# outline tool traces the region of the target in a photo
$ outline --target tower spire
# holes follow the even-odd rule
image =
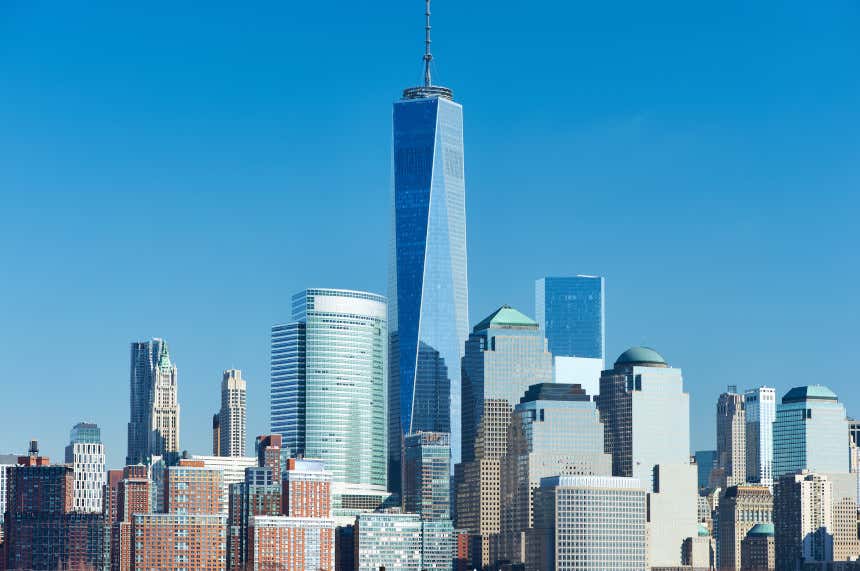
[[[431,0],[426,0],[426,5],[425,16],[426,20],[425,29],[425,53],[423,57],[425,64],[425,69],[424,86],[429,88],[432,84],[431,77],[431,69],[430,67],[433,57],[431,53],[431,29],[430,16],[431,18],[430,4]]]

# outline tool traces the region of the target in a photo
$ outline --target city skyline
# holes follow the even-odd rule
[[[109,466],[120,466],[126,446],[128,343],[157,336],[171,341],[171,357],[181,365],[182,449],[201,454],[209,451],[211,412],[217,408],[220,372],[233,366],[248,372],[248,435],[267,433],[267,327],[289,316],[289,294],[305,287],[345,287],[385,293],[389,152],[384,142],[390,119],[388,105],[416,73],[418,23],[412,6],[396,11],[395,32],[416,46],[380,65],[392,79],[368,79],[366,115],[348,113],[338,126],[372,134],[370,149],[357,154],[372,161],[349,175],[356,191],[341,191],[342,177],[327,173],[318,183],[289,160],[284,170],[272,166],[293,148],[290,140],[249,170],[240,170],[206,194],[169,194],[181,188],[209,190],[200,166],[233,147],[201,148],[188,134],[171,137],[154,127],[184,107],[180,96],[163,93],[151,112],[159,119],[136,149],[156,166],[133,161],[127,153],[98,158],[118,134],[107,126],[110,114],[73,97],[65,101],[93,120],[93,129],[77,129],[91,158],[70,146],[70,123],[38,121],[33,106],[18,100],[33,88],[20,64],[46,63],[49,46],[14,63],[1,102],[17,115],[0,114],[11,127],[0,134],[0,190],[12,215],[0,238],[19,247],[3,252],[7,267],[16,267],[16,283],[3,282],[3,313],[9,324],[0,345],[17,381],[0,407],[0,414],[17,428],[0,435],[0,452],[21,452],[28,437],[38,438],[51,458],[61,458],[70,425],[84,419],[102,426]],[[564,112],[554,97],[540,103],[556,111],[572,143],[554,149],[547,143],[504,166],[494,156],[513,159],[503,147],[490,143],[499,134],[488,74],[470,82],[467,71],[476,58],[456,36],[476,18],[477,7],[460,7],[457,13],[438,3],[440,82],[452,86],[470,111],[465,120],[470,159],[469,229],[472,320],[507,302],[530,315],[533,280],[545,275],[599,274],[607,279],[607,362],[634,344],[655,346],[684,371],[695,419],[712,409],[730,365],[776,388],[778,398],[810,377],[831,386],[852,414],[860,404],[831,364],[856,343],[856,305],[845,286],[857,270],[835,262],[846,256],[857,230],[840,223],[857,199],[839,192],[858,180],[857,169],[844,163],[859,147],[843,130],[857,115],[825,115],[817,128],[806,124],[791,111],[809,95],[795,92],[775,108],[765,105],[779,88],[792,84],[780,67],[774,91],[754,88],[746,107],[730,92],[735,107],[712,107],[701,92],[686,92],[700,108],[665,116],[665,108],[631,109],[631,100],[611,98],[621,118],[580,91],[574,96],[594,112]],[[750,169],[738,141],[732,152],[704,158],[713,148],[701,142],[680,157],[694,163],[669,176],[677,148],[668,145],[649,169],[665,171],[638,181],[597,171],[581,152],[587,147],[633,155],[654,140],[685,140],[684,121],[726,118],[728,131],[710,132],[717,140],[732,141],[737,118],[764,107],[814,139],[829,136],[844,145],[820,152],[792,173],[801,175],[776,211],[769,206],[784,181],[769,182],[773,167],[789,162],[800,150],[776,143],[777,128],[752,121],[753,141],[774,143],[749,182],[718,173],[719,185],[704,184],[704,191],[726,188],[719,200],[680,197],[681,189],[705,183],[697,169]],[[334,239],[318,247],[301,233],[312,230],[304,221],[283,235],[282,215],[305,183],[321,194],[317,208],[336,197],[324,234],[344,226],[357,237],[353,246]],[[619,213],[625,221],[645,220],[668,207],[673,216],[689,215],[692,221],[670,220],[652,236],[635,235],[646,256],[629,251],[631,241],[588,234],[618,215],[614,199],[629,200],[631,211]],[[85,336],[86,348],[99,356],[86,373],[69,367],[82,349],[58,347],[47,360],[38,328],[48,322]],[[792,282],[799,266],[834,285],[826,300],[804,303],[806,288]],[[320,121],[316,132],[301,122],[276,126],[322,155],[319,141],[331,138],[330,127]],[[106,194],[120,168],[140,169],[144,176],[125,185],[128,192],[149,190],[149,200],[132,205],[120,193]],[[131,283],[146,258],[182,279]],[[566,154],[577,157],[574,174],[559,171],[532,184],[526,173],[554,162],[570,167]],[[692,423],[693,449],[712,448],[713,422]],[[525,232],[513,237],[501,236],[494,221],[513,219],[524,207]],[[833,78],[833,105],[858,92],[857,80]],[[549,118],[534,105],[517,103],[517,117],[538,127]],[[33,396],[37,388],[46,420],[28,418],[18,404]],[[780,363],[778,357],[800,342],[810,354],[807,363]],[[0,49],[27,46],[14,19],[9,34],[0,34]],[[21,157],[18,142],[6,132],[16,132],[37,151],[41,168]],[[160,134],[169,150],[192,149],[180,162],[148,146]],[[233,262],[248,284],[214,283]],[[300,248],[328,261],[329,269],[311,265],[303,275]],[[567,208],[553,209],[559,189],[571,189],[582,204],[562,201]],[[94,94],[93,75],[64,94]],[[157,87],[169,78],[147,70],[138,80]],[[225,111],[202,105],[201,118],[217,123]],[[259,72],[248,72],[260,94],[273,87]],[[628,155],[615,158],[641,176],[644,165]],[[161,305],[161,311],[141,311],[144,293]],[[336,157],[357,151],[349,142],[335,141]],[[737,341],[731,337],[743,312],[748,331]],[[212,64],[227,56],[193,52],[191,57]],[[828,213],[826,225],[805,215],[809,207]],[[104,72],[109,60],[97,59],[81,71]],[[540,206],[528,207],[517,193],[545,198]],[[519,268],[516,279],[508,279],[504,263],[511,259]],[[565,217],[552,210],[566,211],[582,229],[571,233]],[[57,103],[46,94],[48,118],[56,120]],[[520,127],[515,134],[535,140],[536,127]],[[799,222],[812,238],[790,236]],[[355,91],[324,102],[345,105]],[[848,41],[835,36],[818,54]],[[711,212],[700,236],[698,212]],[[727,76],[741,86],[748,70]],[[713,346],[731,358],[711,361]],[[262,261],[284,268],[252,271]],[[667,261],[646,273],[654,255]],[[372,229],[355,220],[371,213]],[[677,246],[678,235],[700,251]],[[785,59],[805,63],[799,49]],[[272,144],[275,131],[264,130],[263,140]],[[241,130],[260,126],[246,117]],[[210,23],[223,26],[216,8]],[[48,78],[58,69],[39,65]],[[837,18],[835,7],[819,17]],[[575,63],[595,75],[584,59]],[[139,116],[128,124],[141,131]],[[102,176],[87,169],[104,165]],[[21,9],[22,19],[39,12]],[[179,41],[167,28],[169,44]],[[270,193],[285,186],[283,198]],[[676,191],[658,191],[664,182]],[[803,25],[783,13],[789,24]],[[122,95],[113,84],[108,94]],[[34,193],[6,195],[6,190]],[[141,258],[128,254],[140,247]]]

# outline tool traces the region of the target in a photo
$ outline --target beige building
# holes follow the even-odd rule
[[[741,571],[775,571],[775,554],[774,525],[769,524],[757,524],[751,528],[741,543]]]
[[[730,386],[727,392],[720,395],[717,405],[717,467],[720,472],[720,487],[726,488],[733,486],[746,484],[746,425],[743,395],[737,393],[736,387]]]
[[[718,570],[735,571],[741,569],[741,543],[748,533],[756,524],[773,522],[773,499],[769,488],[765,486],[749,485],[728,487],[719,502],[717,522],[717,566]]]
[[[775,487],[774,506],[775,538],[775,560],[777,569],[794,569],[801,557],[806,562],[833,561],[833,482],[825,475],[804,471],[798,474],[782,476]]]
[[[219,443],[217,455],[221,456],[240,457],[245,456],[246,442],[246,382],[243,378],[240,370],[231,369],[224,371],[221,386],[221,406],[218,416],[218,431]]]

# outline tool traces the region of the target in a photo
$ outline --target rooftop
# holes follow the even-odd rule
[[[540,383],[529,386],[524,396],[520,399],[520,403],[532,402],[541,400],[552,401],[589,401],[591,400],[584,389],[578,384],[552,383]]]
[[[810,385],[806,386],[796,387],[788,391],[782,399],[782,403],[800,402],[810,400],[819,400],[838,401],[838,396],[830,389],[823,385]]]
[[[666,360],[655,350],[651,348],[642,346],[633,347],[623,352],[616,361],[614,365],[635,365],[658,366],[668,367]]]
[[[517,310],[507,305],[503,305],[474,327],[474,331],[482,331],[490,328],[511,327],[523,327],[538,328],[538,323]]]
[[[760,536],[774,536],[774,525],[771,523],[758,523],[751,528],[747,535]]]

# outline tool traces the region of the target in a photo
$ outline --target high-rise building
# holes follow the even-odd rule
[[[220,456],[221,454],[220,418],[220,414],[216,412],[213,416],[212,427],[213,435],[212,456]]]
[[[178,458],[179,449],[180,408],[178,402],[178,378],[176,366],[172,363],[166,341],[157,338],[147,342],[135,342],[131,344],[130,388],[130,421],[128,425],[128,454],[126,460],[127,465],[146,463],[154,456],[163,456],[171,464]]]
[[[135,570],[157,569],[161,571],[186,571],[191,569],[207,571],[226,571],[226,516],[205,514],[151,513],[150,514],[133,514],[133,527],[132,558]]]
[[[717,465],[721,475],[721,488],[740,485],[746,483],[746,440],[745,436],[746,420],[744,408],[744,396],[737,393],[737,386],[729,386],[728,390],[720,395],[717,404]]]
[[[526,568],[547,571],[610,569],[616,571],[640,571],[647,568],[646,491],[637,479],[603,476],[558,476],[543,479],[535,495],[535,541],[530,543]]]
[[[513,409],[530,385],[552,382],[552,357],[546,348],[546,341],[536,322],[510,306],[502,306],[475,326],[467,342],[462,365],[463,416],[462,431],[462,462],[455,469],[456,503],[456,527],[480,537],[481,561],[472,562],[476,567],[490,564],[489,537],[500,532],[500,463],[507,451],[509,426]]]
[[[672,567],[680,564],[681,547],[684,540],[697,534],[697,467],[690,463],[689,412],[689,395],[683,391],[682,370],[670,366],[659,353],[647,347],[634,347],[621,354],[612,369],[603,371],[598,405],[605,432],[605,451],[613,456],[613,475],[620,477],[633,477],[641,482],[649,494],[649,567]]]
[[[221,406],[218,416],[219,451],[216,455],[234,457],[240,457],[245,456],[246,440],[246,382],[242,377],[241,370],[229,369],[224,372],[221,387]]]
[[[358,504],[367,509],[375,509],[387,500],[386,452],[386,377],[388,353],[385,298],[372,293],[331,289],[309,289],[292,296],[292,319],[302,327],[274,327],[272,335],[272,430],[282,436],[294,456],[321,460],[332,474],[335,515],[354,514]],[[299,413],[286,395],[298,394],[302,409]],[[284,355],[293,355],[296,363],[287,367]]]
[[[6,558],[0,565],[6,569],[103,569],[107,563],[107,548],[104,531],[104,516],[100,513],[83,513],[74,511],[74,470],[72,466],[61,465],[51,466],[48,458],[39,456],[37,443],[32,440],[29,455],[17,458],[16,466],[6,468],[6,508],[3,545],[0,552]]]
[[[430,18],[428,1],[426,30],[425,77],[423,85],[404,90],[402,98],[393,107],[393,181],[391,258],[389,269],[389,296],[390,364],[388,399],[390,490],[400,493],[402,441],[406,434],[422,431],[451,433],[452,463],[460,462],[460,361],[469,329],[463,128],[463,110],[448,88],[432,84],[430,72]]]
[[[178,465],[168,467],[165,476],[164,490],[165,512],[173,514],[185,515],[192,514],[209,515],[226,513],[223,504],[223,472],[219,469],[206,467],[205,463],[201,460],[180,459]]]
[[[246,469],[244,482],[231,484],[227,525],[228,540],[227,545],[228,569],[244,569],[249,557],[249,529],[254,516],[281,516],[281,484],[273,476],[271,467],[252,467]]]
[[[805,472],[795,474],[787,474],[780,477],[774,488],[775,565],[778,570],[795,570],[799,563],[833,561],[833,515],[832,506],[833,484],[825,475]]]
[[[132,571],[134,567],[132,539],[133,514],[146,514],[152,512],[151,499],[151,489],[146,467],[142,465],[127,466],[121,471],[120,478],[115,484],[116,491],[114,495],[115,509],[111,508],[110,531],[110,562],[112,571]]]
[[[220,471],[221,475],[221,505],[222,509],[221,513],[226,515],[228,512],[229,496],[230,485],[244,482],[246,469],[258,466],[257,458],[252,456],[214,456],[192,455],[191,460],[201,462],[204,468]]]
[[[501,508],[500,533],[495,548],[491,548],[491,558],[496,562],[522,563],[526,561],[526,536],[533,526],[533,496],[543,478],[559,475],[611,476],[612,457],[604,452],[604,429],[594,402],[579,384],[543,383],[530,386],[514,409],[508,434],[507,451],[501,462],[500,477],[500,504]]]
[[[422,545],[421,522],[419,514],[381,513],[362,513],[357,516],[354,529],[355,571],[375,571],[382,569],[389,571],[422,571],[421,549]]]
[[[774,528],[772,523],[761,523],[753,526],[741,543],[741,571],[775,571],[775,551]]]
[[[848,424],[844,406],[838,401],[838,397],[827,387],[820,385],[811,385],[790,389],[777,407],[776,418],[773,427],[774,449],[774,479],[803,470],[820,473],[849,473]]]
[[[308,518],[277,516],[256,516],[251,518],[249,530],[249,537],[251,545],[248,556],[249,564],[248,569],[255,571],[273,570],[286,571],[298,571],[313,570],[334,571],[334,536],[335,528],[333,520],[325,518]]]
[[[682,565],[691,571],[696,570],[710,570],[715,568],[715,553],[714,542],[707,527],[700,523],[697,536],[690,537],[685,540],[682,546]]]
[[[423,520],[450,520],[450,442],[448,433],[428,432],[420,432],[406,436],[404,446],[403,510],[407,512],[419,514]]]
[[[765,486],[739,485],[727,488],[719,504],[717,522],[717,565],[719,570],[736,571],[741,570],[741,544],[748,533],[756,524],[770,524],[773,520],[773,500],[770,490]]]
[[[273,471],[273,477],[279,481],[286,467],[287,462],[291,455],[289,447],[284,445],[282,436],[280,434],[258,435],[255,441],[255,451],[257,458],[257,465],[261,467],[270,467]]]
[[[421,525],[421,569],[428,571],[452,571],[455,557],[456,532],[450,519],[444,520],[422,520]]]
[[[699,493],[704,494],[709,487],[710,478],[713,471],[717,464],[717,454],[716,450],[703,450],[695,452],[694,457],[697,468],[697,477]]]
[[[332,514],[332,473],[325,469],[324,463],[316,460],[305,460],[289,459],[282,479],[282,512],[285,516],[304,518],[329,518]]]
[[[70,443],[65,450],[65,462],[73,466],[74,472],[74,491],[73,510],[78,512],[91,513],[101,513],[103,508],[103,488],[106,482],[105,459],[105,452],[99,427],[90,423],[78,423],[72,429],[70,435]]]
[[[0,455],[0,545],[3,541],[3,532],[4,524],[2,514],[5,514],[6,508],[7,468],[14,467],[17,463],[17,455],[4,455]],[[4,562],[2,548],[0,548],[0,564]]]
[[[747,390],[744,394],[744,404],[746,427],[746,477],[749,482],[772,486],[773,482],[773,425],[776,415],[776,401],[775,388],[764,386]]]
[[[571,277],[546,277],[535,281],[535,316],[548,341],[548,348],[554,358],[555,382],[581,384],[589,394],[596,395],[599,391],[599,379],[605,363],[605,286],[603,277],[578,275]]]

